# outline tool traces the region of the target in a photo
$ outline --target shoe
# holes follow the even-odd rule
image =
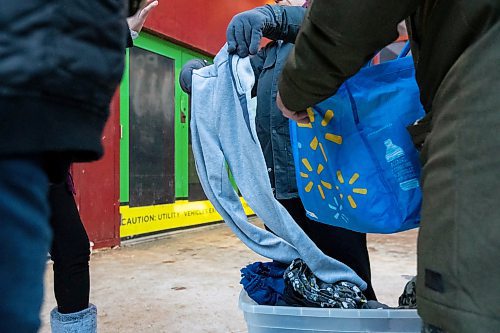
[[[95,305],[89,304],[88,308],[78,312],[65,314],[58,312],[57,307],[52,310],[50,315],[51,329],[52,333],[97,333],[97,310]]]

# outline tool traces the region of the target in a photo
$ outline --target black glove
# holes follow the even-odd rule
[[[192,84],[192,74],[193,70],[202,68],[208,65],[209,65],[207,61],[202,59],[195,59],[188,61],[182,68],[179,78],[179,82],[182,90],[186,93],[191,94]]]
[[[229,53],[236,53],[241,57],[256,54],[258,50],[260,42],[265,31],[273,28],[281,22],[277,22],[277,16],[275,12],[281,9],[272,7],[280,7],[278,6],[271,6],[267,5],[243,12],[234,16],[228,26],[226,33],[228,48]],[[280,14],[278,18],[282,18]]]

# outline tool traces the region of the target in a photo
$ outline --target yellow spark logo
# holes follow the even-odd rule
[[[323,200],[325,199],[325,195],[323,187],[330,190],[332,189],[332,184],[321,179],[319,179],[319,182],[315,185]],[[311,175],[314,175],[314,170],[307,158],[302,158],[302,162],[303,164]],[[311,179],[304,188],[307,193],[311,191],[315,184]],[[324,166],[319,162],[316,169],[316,173],[319,177],[324,170]],[[310,179],[310,174],[304,172],[300,172],[301,177]]]
[[[331,133],[326,133],[325,135],[325,139],[340,145],[341,143],[342,145],[342,136]],[[331,110],[327,110],[321,124],[325,128],[333,118],[335,113]]]
[[[322,154],[325,161],[328,161],[323,145],[315,135],[309,145],[312,150],[316,151],[319,146]],[[305,124],[298,123],[297,125],[300,127],[310,128],[312,129],[315,122],[315,114],[312,108],[310,106],[307,110],[310,122],[311,123]],[[326,127],[334,117],[334,112],[331,110],[327,110],[323,118],[320,123],[322,127]],[[324,137],[327,140],[337,144],[342,144],[342,136],[331,133],[326,133]]]
[[[348,182],[351,188],[351,192],[357,194],[364,195],[368,192],[366,188],[362,188],[354,187],[355,182],[359,179],[359,175],[358,173],[354,173]],[[357,208],[357,205],[352,195],[348,193],[347,198],[349,203],[352,208]],[[336,174],[338,182],[341,184],[345,184],[345,181],[341,171],[339,169]],[[340,190],[340,186],[336,186],[336,188],[340,193],[339,195],[342,200],[344,196],[344,195]]]
[[[354,173],[346,183],[340,169],[336,173],[336,179],[334,183],[336,189],[339,194],[340,202],[334,197],[332,203],[328,205],[330,209],[335,211],[334,217],[348,222],[348,218],[343,212],[343,207],[342,202],[345,195],[350,206],[355,210],[358,206],[355,200],[356,195],[367,195],[368,191],[366,188],[356,187],[356,183],[360,177],[359,173]],[[332,183],[325,181],[321,175],[325,168],[323,164],[318,163],[315,170],[307,158],[302,158],[301,161],[308,172],[300,172],[300,176],[305,179],[306,184],[304,188],[308,194],[316,187],[322,199],[325,200],[325,189],[332,190]],[[335,115],[333,110],[327,110],[323,117],[316,115],[312,108],[308,108],[307,111],[310,123],[306,124],[296,124],[300,127],[313,129],[316,126],[327,127],[333,119]],[[326,164],[328,160],[323,144],[316,135],[310,140],[309,147],[314,151],[320,150]],[[324,139],[339,145],[343,143],[343,136],[328,132],[324,134]],[[324,129],[320,131],[324,133]]]

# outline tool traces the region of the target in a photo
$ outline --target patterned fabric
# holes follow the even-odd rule
[[[362,308],[367,302],[366,298],[358,287],[350,282],[342,281],[331,284],[324,282],[316,277],[302,259],[295,259],[287,269],[284,274],[285,288],[283,299],[287,304],[295,306],[320,307],[351,309]]]
[[[402,294],[399,298],[399,304],[398,308],[409,309],[413,309],[417,308],[416,289],[416,276],[415,276],[406,284],[404,290]]]

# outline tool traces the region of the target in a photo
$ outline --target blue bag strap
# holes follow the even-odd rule
[[[411,48],[411,45],[409,39],[405,44],[403,48],[398,57],[398,59],[402,58],[408,55],[409,52]]]
[[[350,89],[348,81],[344,81],[344,86],[350,102],[355,124],[358,125],[359,123],[359,118],[357,105],[355,100]]]

